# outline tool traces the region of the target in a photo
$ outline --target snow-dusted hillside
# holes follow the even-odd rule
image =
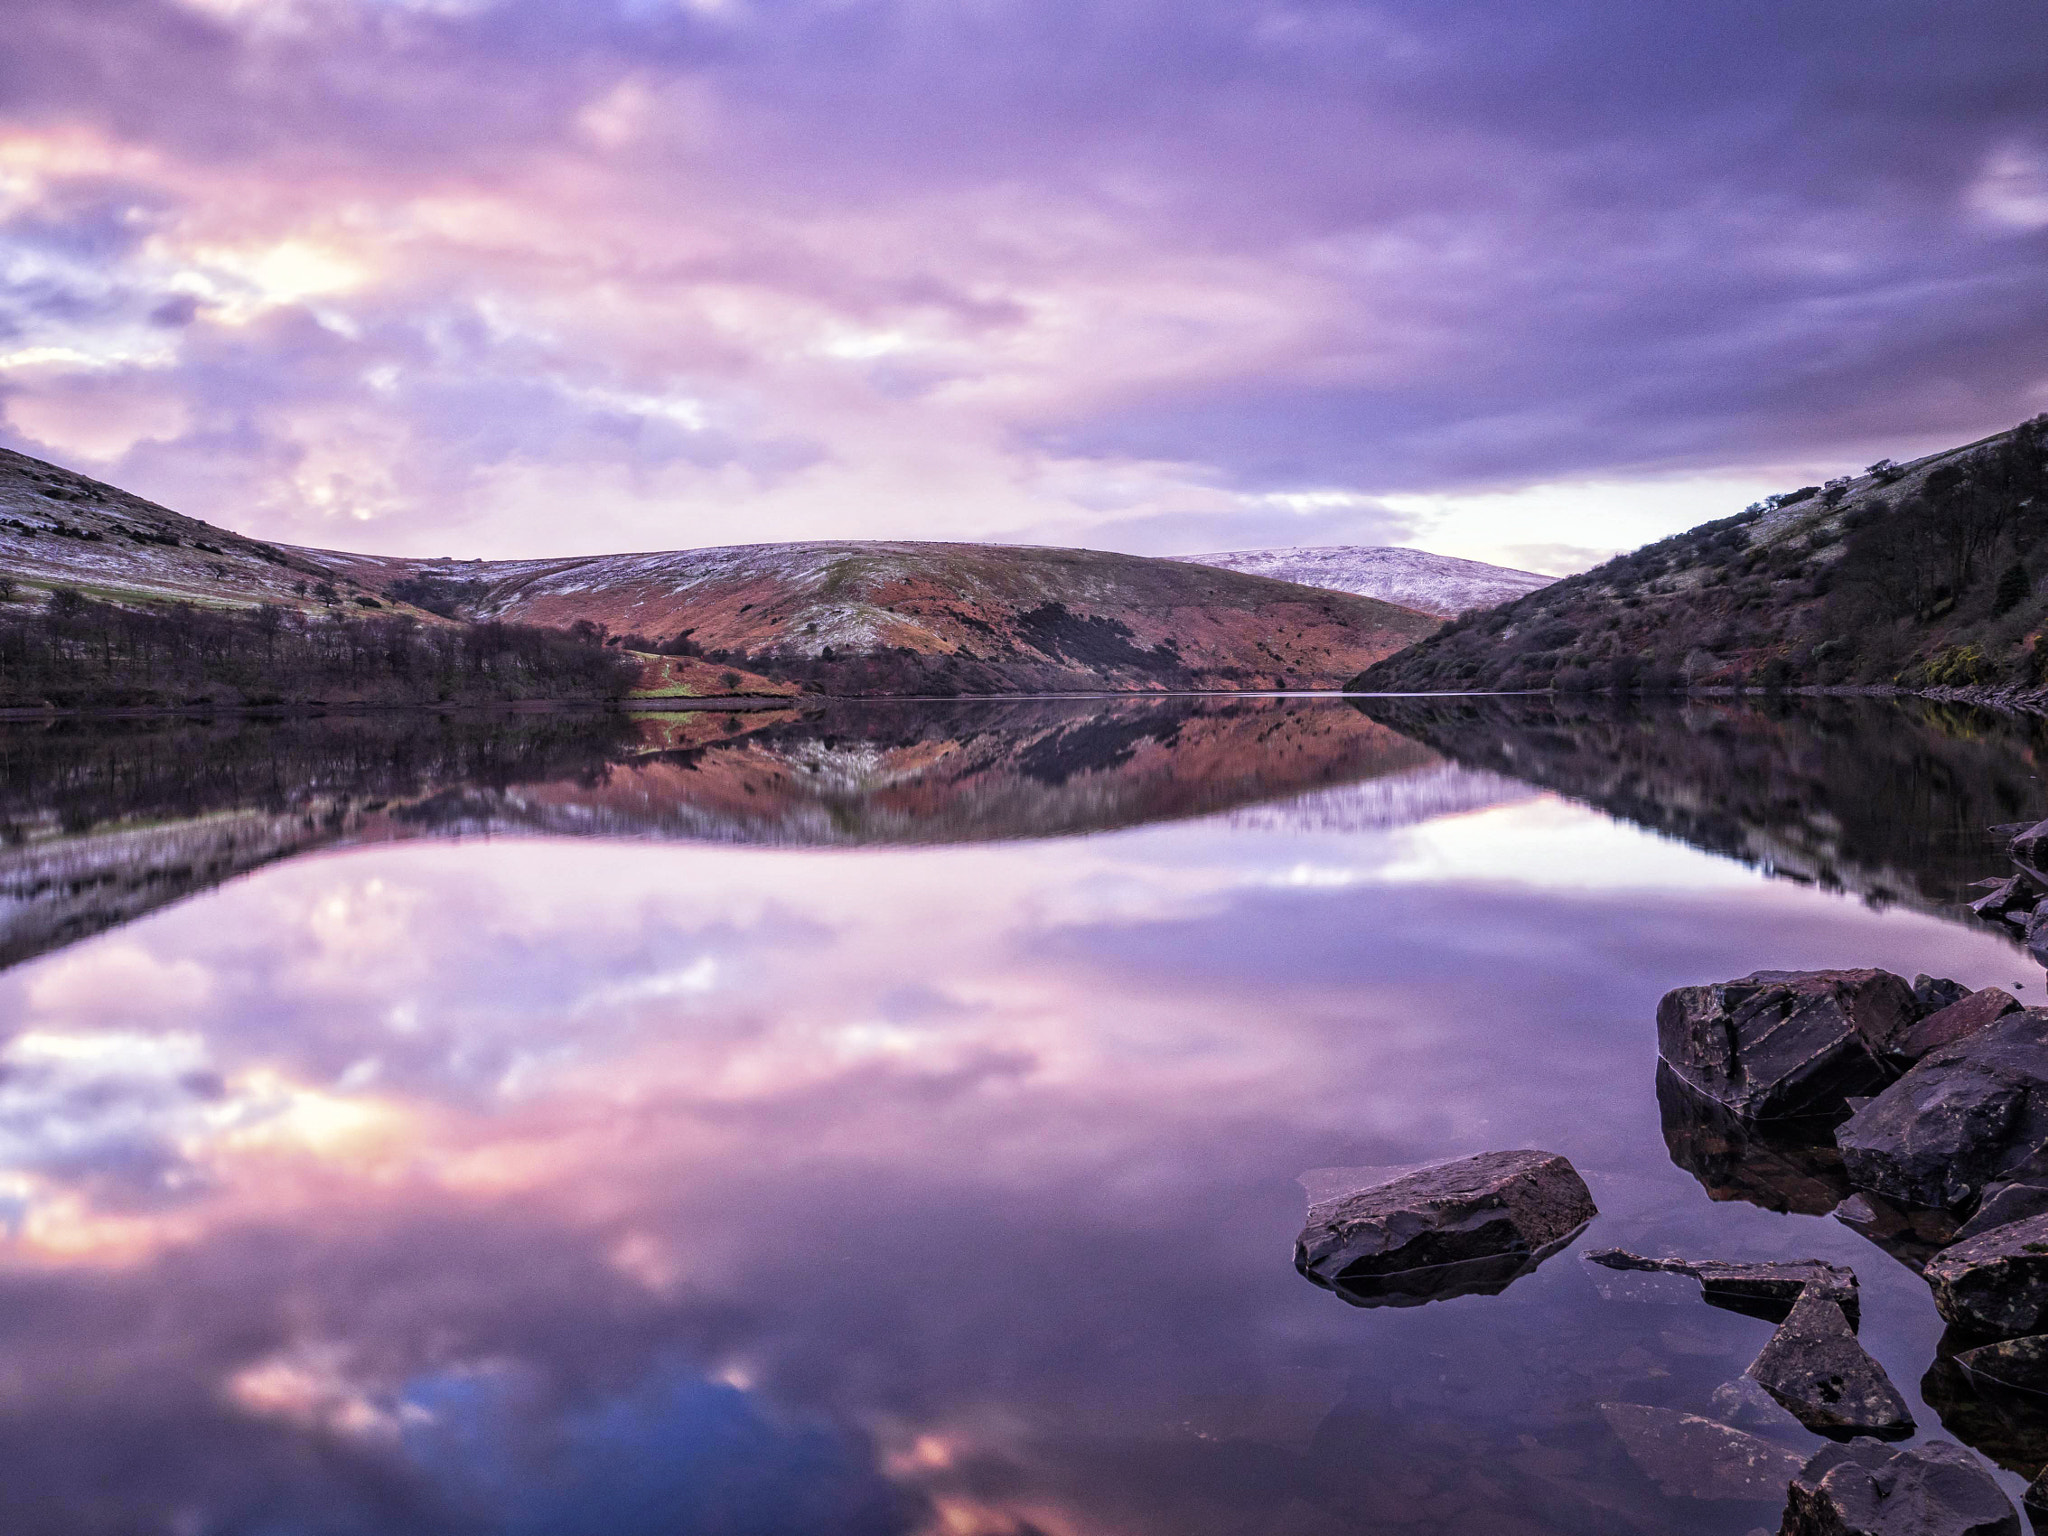
[[[1508,601],[1550,584],[1555,578],[1470,560],[1399,547],[1329,545],[1280,548],[1185,555],[1173,558],[1239,572],[1362,595],[1441,617]]]

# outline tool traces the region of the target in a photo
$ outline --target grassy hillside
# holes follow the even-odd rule
[[[1992,437],[1899,466],[1884,460],[1859,476],[1793,490],[1737,515],[1701,525],[1501,606],[1462,616],[1416,645],[1363,672],[1348,685],[1359,691],[1670,690],[1682,687],[1874,684],[2040,687],[2048,683],[2048,651],[2038,644],[2048,613],[2048,416]]]
[[[229,671],[183,664],[169,687],[326,697],[407,694],[364,658],[413,646],[436,678],[425,698],[490,677],[496,664],[450,665],[447,656],[471,657],[479,625],[500,637],[538,629],[572,634],[588,645],[642,655],[640,687],[654,697],[805,689],[853,695],[1329,688],[1436,628],[1436,617],[1366,597],[1180,562],[1093,551],[943,543],[809,543],[514,561],[413,560],[275,545],[235,535],[35,459],[0,451],[0,625],[65,590],[88,604],[179,616],[185,631],[239,635],[231,615],[258,613],[320,677],[286,689],[250,669],[276,647],[241,645]],[[81,678],[154,690],[176,657],[205,652],[126,626],[124,644],[91,648],[43,630],[0,644],[0,691],[61,693]],[[550,684],[527,664],[502,669],[511,697],[544,692]]]

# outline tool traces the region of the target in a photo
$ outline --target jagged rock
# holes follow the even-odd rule
[[[1791,1481],[1780,1536],[2021,1536],[2018,1514],[1988,1471],[1974,1457],[1952,1442],[1933,1440],[1914,1447],[1894,1450],[1864,1438],[1824,1448]]]
[[[1959,1218],[1949,1210],[1895,1203],[1866,1190],[1847,1197],[1832,1213],[1836,1219],[1918,1274],[1924,1271],[1927,1262],[1958,1239]]]
[[[1896,1439],[1910,1433],[1915,1423],[1906,1403],[1879,1364],[1862,1349],[1839,1303],[1822,1290],[1803,1291],[1787,1317],[1746,1372],[1810,1429],[1828,1435],[1870,1434]]]
[[[1824,1113],[1838,1108],[1844,1095],[1872,1092],[1891,1079],[1882,1057],[1920,1016],[1911,988],[1902,978],[1879,969],[1802,972],[1758,972],[1736,981],[1675,989],[1661,1000],[1657,1016],[1660,1056],[1689,1086],[1745,1118],[1762,1119]]]
[[[1748,1121],[1692,1088],[1661,1060],[1655,1078],[1663,1135],[1673,1163],[1690,1173],[1715,1201],[1740,1200],[1772,1211],[1819,1215],[1828,1213],[1851,1192],[1838,1148],[1833,1143],[1833,1121],[1827,1117],[1765,1121]]]
[[[1967,1209],[1985,1185],[2010,1174],[2048,1146],[2048,1011],[2024,1009],[2009,1013],[1955,1044],[1934,1049],[1839,1128],[1836,1135],[1850,1180],[1858,1186],[1908,1204]]]
[[[1505,1285],[1566,1242],[1598,1212],[1583,1180],[1564,1156],[1536,1150],[1491,1152],[1413,1172],[1313,1205],[1295,1247],[1295,1267],[1312,1282],[1343,1291],[1353,1300],[1424,1300]],[[1457,1274],[1432,1276],[1415,1271],[1460,1270]]]
[[[1803,1458],[1791,1450],[1726,1425],[1669,1409],[1622,1403],[1605,1403],[1598,1406],[1635,1465],[1668,1496],[1710,1500],[1776,1500],[1784,1496],[1791,1479],[1802,1470]]]
[[[1955,1232],[1953,1242],[1966,1241],[1992,1229],[2036,1215],[2048,1214],[2048,1186],[2035,1182],[2013,1182],[1986,1185],[1975,1213]]]
[[[1901,1065],[1910,1065],[1936,1049],[1956,1043],[1977,1033],[2008,1013],[2021,1010],[2023,1005],[2008,993],[1995,986],[1967,994],[1959,1000],[1926,1015],[1905,1032],[1890,1055]]]
[[[1585,1259],[1612,1269],[1673,1273],[1700,1280],[1703,1299],[1714,1305],[1780,1323],[1788,1317],[1799,1297],[1809,1287],[1838,1303],[1852,1328],[1857,1324],[1859,1307],[1858,1281],[1852,1270],[1820,1260],[1749,1262],[1644,1257],[1619,1248],[1587,1252]]]
[[[1975,1384],[2006,1390],[2048,1396],[2048,1336],[2030,1335],[1977,1346],[1959,1352],[1953,1357]]]
[[[2003,1225],[1948,1248],[1929,1262],[1925,1272],[1944,1320],[1984,1335],[2006,1339],[2048,1330],[2048,1214]]]
[[[1924,1017],[1963,999],[1969,995],[1970,989],[1949,978],[1937,978],[1921,973],[1915,976],[1912,987],[1918,1012]]]

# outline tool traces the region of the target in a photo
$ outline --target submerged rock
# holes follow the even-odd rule
[[[1925,1272],[1941,1315],[1950,1323],[1993,1337],[2009,1339],[2048,1330],[2048,1215],[2040,1215],[1998,1227],[1950,1247],[1930,1261]]]
[[[1832,1213],[1836,1219],[1918,1274],[1924,1271],[1927,1262],[1958,1239],[1960,1221],[1954,1213],[1943,1209],[1895,1203],[1868,1191],[1860,1191],[1845,1199]]]
[[[1771,1211],[1825,1215],[1851,1192],[1838,1148],[1834,1145],[1832,1117],[1749,1122],[1691,1087],[1661,1060],[1655,1078],[1664,1139],[1673,1163],[1691,1174],[1715,1201],[1740,1200]]]
[[[1837,1302],[1853,1329],[1858,1319],[1858,1283],[1853,1270],[1820,1260],[1751,1262],[1644,1257],[1619,1248],[1585,1253],[1586,1260],[1612,1269],[1671,1273],[1695,1278],[1701,1282],[1703,1299],[1711,1304],[1779,1323],[1787,1319],[1800,1295],[1809,1288]]]
[[[1710,1500],[1778,1500],[1785,1496],[1791,1479],[1801,1471],[1804,1458],[1782,1446],[1714,1421],[1668,1409],[1623,1403],[1603,1403],[1598,1407],[1635,1465],[1668,1496]]]
[[[1851,1182],[1895,1200],[1918,1205],[1967,1209],[1985,1186],[2019,1170],[2048,1143],[2048,1010],[2011,1012],[1953,1044],[1933,1050],[1837,1129],[1837,1138]]]
[[[1882,1058],[1921,1015],[1911,987],[1900,977],[1879,969],[1758,973],[1730,982],[1674,989],[1661,1000],[1657,1015],[1659,1055],[1686,1084],[1746,1119],[1779,1118],[1837,1111],[1844,1096],[1874,1092],[1892,1078]]]
[[[2022,1536],[2018,1515],[1989,1472],[1965,1450],[1949,1441],[1934,1440],[1911,1448],[1894,1450],[1864,1438],[1824,1448],[1791,1480],[1780,1536]]]
[[[1421,1301],[1503,1287],[1566,1242],[1598,1212],[1583,1180],[1564,1156],[1536,1150],[1490,1152],[1410,1173],[1313,1205],[1295,1247],[1294,1265],[1306,1278],[1360,1301]]]
[[[1954,1358],[1975,1385],[2048,1397],[2048,1336],[2031,1335],[1978,1346],[1957,1352]]]
[[[1896,1439],[1910,1433],[1915,1424],[1906,1402],[1877,1362],[1862,1349],[1839,1303],[1822,1290],[1803,1291],[1788,1316],[1746,1372],[1810,1430],[1833,1436],[1863,1434]]]

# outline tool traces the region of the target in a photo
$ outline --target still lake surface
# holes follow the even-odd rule
[[[1924,1282],[1825,1212],[1845,1192],[1823,1152],[1742,1143],[1657,1086],[1653,1012],[1667,988],[1765,969],[1872,965],[2043,995],[2040,967],[1956,904],[2001,862],[1989,825],[2048,815],[2038,723],[1922,704],[1804,700],[1657,707],[1271,698],[840,706],[747,715],[441,717],[0,728],[0,1519],[8,1532],[826,1536],[1330,1536],[1346,1532],[1725,1533],[1777,1528],[1777,1502],[1699,1497],[1616,1434],[1600,1405],[1633,1402],[1726,1419],[1806,1454],[1821,1441],[1732,1388],[1771,1326],[1702,1304],[1693,1282],[1589,1267],[1590,1246],[1727,1258],[1831,1258],[1863,1279],[1863,1337],[1933,1434],[1979,1445],[2016,1496],[2048,1445],[1960,1385]],[[1290,1263],[1306,1200],[1364,1169],[1521,1146],[1569,1155],[1603,1213],[1578,1242],[1496,1295],[1364,1309],[1304,1281]]]

